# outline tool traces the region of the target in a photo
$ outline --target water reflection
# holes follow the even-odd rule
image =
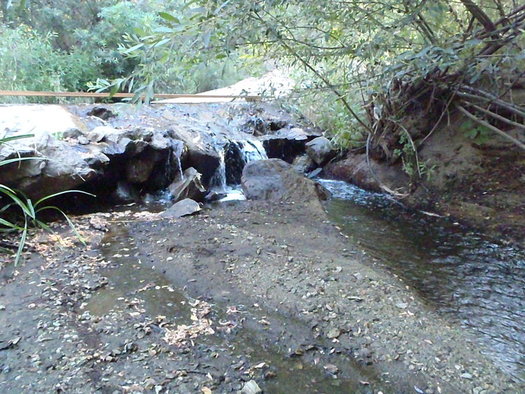
[[[368,254],[376,264],[395,273],[419,293],[421,297],[440,311],[445,313],[478,332],[482,341],[487,345],[487,352],[500,366],[520,379],[525,380],[524,366],[525,362],[525,251],[489,240],[478,233],[467,231],[447,220],[429,218],[409,211],[384,195],[366,192],[345,182],[322,180],[322,184],[332,192],[334,198],[328,204],[327,209],[331,219],[341,226],[352,242]]]

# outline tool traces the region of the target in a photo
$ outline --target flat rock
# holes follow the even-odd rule
[[[197,170],[191,167],[184,171],[182,179],[181,179],[171,184],[168,188],[175,201],[178,201],[186,199],[190,199],[198,201],[203,201],[206,191],[204,187],[201,182],[201,174]]]
[[[253,380],[250,380],[244,385],[241,391],[241,394],[258,394],[262,393],[262,391],[258,384]]]
[[[171,207],[159,215],[162,217],[167,218],[178,218],[191,215],[201,211],[200,205],[195,201],[191,199],[187,198],[176,203]]]

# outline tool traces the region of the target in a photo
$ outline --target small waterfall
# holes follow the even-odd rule
[[[217,147],[217,152],[219,156],[219,166],[211,180],[211,189],[216,192],[221,193],[227,192],[226,166],[225,157],[225,146]]]
[[[257,140],[249,140],[247,141],[239,142],[244,163],[246,164],[252,161],[269,159],[261,141]]]
[[[242,171],[247,163],[258,160],[263,160],[268,158],[265,150],[261,141],[255,140],[231,141],[222,146],[217,146],[216,150],[219,155],[220,160],[220,164],[213,177],[211,183],[213,192],[229,194],[233,192],[237,194],[240,192],[239,186],[241,182]]]
[[[178,167],[178,176],[180,177],[180,181],[184,181],[184,176],[181,159],[182,156],[184,151],[184,144],[182,143],[175,143],[173,149],[172,154],[175,159],[176,163]]]
[[[178,176],[179,176],[181,181],[185,181],[183,180],[185,179],[182,167],[182,164],[180,156],[173,152],[173,157],[174,155],[178,168]]]

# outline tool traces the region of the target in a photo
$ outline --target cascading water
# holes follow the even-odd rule
[[[244,141],[237,143],[240,145],[241,151],[243,156],[242,157],[245,163],[246,164],[252,161],[269,159],[261,141],[257,140],[247,140],[249,141]]]
[[[179,176],[181,181],[183,181],[185,179],[182,167],[182,164],[180,156],[174,153],[173,154],[173,155],[175,158],[177,164],[178,170],[178,176]]]
[[[226,176],[226,170],[225,155],[224,146],[217,148],[217,152],[219,156],[219,166],[211,180],[211,187],[212,191],[214,191],[218,193],[222,193],[226,192],[227,185]]]
[[[244,198],[239,186],[241,182],[242,171],[246,164],[253,161],[267,159],[268,157],[261,141],[253,139],[254,140],[234,141],[230,141],[223,145],[216,148],[219,158],[219,166],[211,182],[211,191],[220,194],[226,195],[226,200],[240,199]]]

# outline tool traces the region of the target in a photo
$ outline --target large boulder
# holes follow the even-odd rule
[[[90,130],[81,118],[71,113],[67,107],[40,105],[0,106],[0,138],[30,135],[30,137],[14,140],[0,145],[0,160],[22,157],[31,157],[32,159],[2,167],[0,174],[0,183],[21,190],[34,199],[54,193],[83,186],[97,194],[110,194],[114,191],[119,201],[128,200],[122,187],[117,191],[118,182],[124,182],[135,190],[150,191],[167,187],[182,169],[182,156],[185,150],[183,142],[175,139],[169,131],[161,130],[150,127],[99,125]]]
[[[299,174],[291,165],[280,159],[269,159],[248,163],[244,169],[242,177],[242,187],[245,195],[248,199],[261,200],[283,201],[301,203],[318,203],[320,199],[328,199],[329,193],[321,185]]]
[[[367,160],[367,154],[351,154],[344,160],[329,164],[324,169],[328,175],[356,185],[364,189],[379,192],[395,192],[405,190],[409,182],[409,178],[399,166],[393,166],[371,159]]]
[[[224,151],[225,169],[226,183],[229,185],[239,185],[241,182],[242,172],[246,164],[252,161],[259,160],[263,160],[268,158],[262,143],[254,138],[242,141],[231,141],[225,146]]]
[[[296,157],[292,164],[293,168],[299,173],[304,175],[309,173],[315,169],[316,169],[316,165],[311,158],[307,155],[304,155]]]
[[[0,161],[20,157],[32,157],[33,159],[2,167],[0,175],[0,183],[22,190],[33,197],[41,197],[45,195],[73,188],[93,178],[96,172],[88,164],[84,159],[85,149],[79,146],[71,146],[61,138],[67,134],[83,135],[85,128],[80,119],[71,114],[61,106],[7,106],[0,106],[0,138],[23,136],[31,136],[19,139],[0,145]],[[102,156],[98,156],[97,162],[105,160]]]
[[[305,144],[306,152],[311,159],[319,166],[323,166],[328,162],[336,156],[336,152],[330,140],[325,137],[318,137]]]
[[[261,137],[264,147],[269,158],[276,158],[281,159],[289,163],[292,163],[296,157],[305,153],[307,143],[320,135],[316,130],[305,129],[297,127],[290,128],[285,128],[277,131],[273,134]]]

